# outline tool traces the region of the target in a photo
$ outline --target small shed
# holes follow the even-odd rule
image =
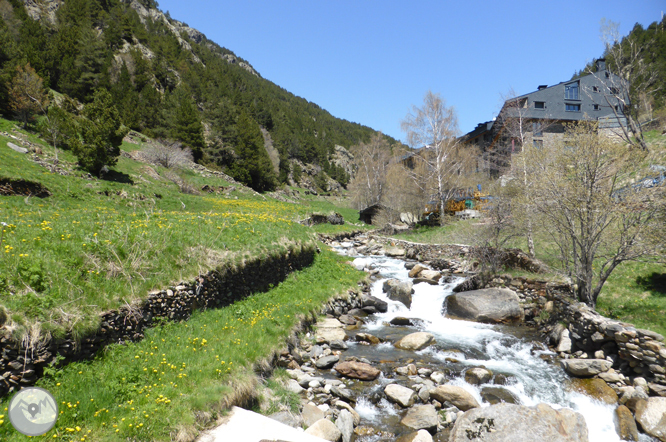
[[[367,224],[373,224],[373,218],[385,207],[380,204],[374,204],[364,209],[359,212],[359,219],[363,222]]]

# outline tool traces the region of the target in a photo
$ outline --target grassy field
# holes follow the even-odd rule
[[[225,408],[231,398],[246,395],[256,390],[256,380],[250,368],[281,347],[301,316],[318,310],[325,301],[355,285],[365,274],[344,263],[342,257],[324,249],[311,267],[294,273],[284,282],[266,293],[260,293],[222,309],[198,312],[187,322],[165,324],[147,331],[145,340],[137,343],[110,346],[93,361],[72,363],[39,382],[38,386],[48,389],[59,400],[60,416],[55,428],[42,439],[107,441],[124,440],[193,440],[199,429],[210,425]],[[0,439],[4,441],[24,440],[6,420],[0,424]],[[7,402],[1,402],[0,409],[6,410]]]
[[[179,185],[163,177],[177,173],[180,179],[196,190],[204,184],[229,188],[229,183],[216,177],[204,177],[192,171],[175,171],[154,167],[121,156],[111,180],[93,179],[75,167],[75,159],[68,151],[58,153],[61,164],[70,173],[67,177],[54,173],[5,146],[11,139],[0,135],[0,178],[23,179],[39,183],[47,187],[53,195],[44,199],[19,196],[0,196],[0,222],[4,223],[0,248],[0,306],[6,310],[11,321],[8,328],[17,339],[29,333],[60,335],[71,329],[77,337],[98,327],[98,313],[141,299],[151,290],[189,279],[227,262],[286,248],[287,243],[313,241],[316,232],[332,233],[362,227],[321,225],[314,228],[305,227],[296,222],[314,212],[327,213],[334,210],[340,212],[349,220],[358,220],[358,212],[338,207],[322,198],[305,200],[298,204],[285,203],[259,195],[241,186],[227,194],[196,194],[181,193]],[[40,144],[47,157],[54,152],[36,137],[24,133],[32,143]],[[12,124],[6,120],[0,120],[0,130],[8,130]],[[123,150],[139,149],[139,145],[124,143]]]

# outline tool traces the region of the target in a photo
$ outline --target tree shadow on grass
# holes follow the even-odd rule
[[[133,185],[134,183],[130,175],[111,169],[107,173],[103,174],[101,178],[106,181],[111,181],[120,183]]]
[[[666,296],[666,273],[660,273],[654,272],[647,276],[639,276],[636,278],[636,282],[642,289],[651,291],[654,295],[662,297]]]

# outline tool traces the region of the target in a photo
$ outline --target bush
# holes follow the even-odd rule
[[[176,141],[166,140],[157,140],[156,143],[150,145],[142,151],[144,158],[152,163],[169,169],[178,167],[182,167],[189,163],[193,162],[193,157],[191,149],[183,146],[182,144]]]

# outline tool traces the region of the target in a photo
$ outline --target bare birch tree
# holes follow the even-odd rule
[[[458,137],[459,131],[456,111],[453,107],[449,107],[439,94],[429,91],[425,94],[422,106],[413,106],[412,110],[401,123],[402,130],[406,133],[408,144],[413,148],[421,149],[413,159],[424,163],[424,167],[419,168],[428,175],[421,177],[414,177],[425,183],[433,182],[436,197],[440,207],[440,214],[442,219],[445,212],[445,203],[455,189],[455,184],[464,172],[464,163],[461,159],[462,146]]]
[[[596,123],[582,122],[568,128],[564,137],[547,148],[526,150],[529,179],[532,184],[533,208],[543,216],[542,226],[561,250],[564,268],[575,283],[575,290],[579,300],[594,308],[603,285],[616,267],[626,261],[637,260],[654,254],[656,245],[647,240],[653,231],[659,229],[657,214],[664,203],[663,186],[652,189],[639,189],[632,185],[630,178],[637,170],[636,153],[598,133]]]
[[[354,156],[354,160],[356,168],[356,173],[354,177],[348,185],[354,206],[358,209],[362,209],[371,206],[380,202],[385,191],[385,186],[387,173],[387,169],[391,156],[391,147],[388,142],[381,133],[376,133],[368,143],[363,143],[351,147],[350,151]]]

